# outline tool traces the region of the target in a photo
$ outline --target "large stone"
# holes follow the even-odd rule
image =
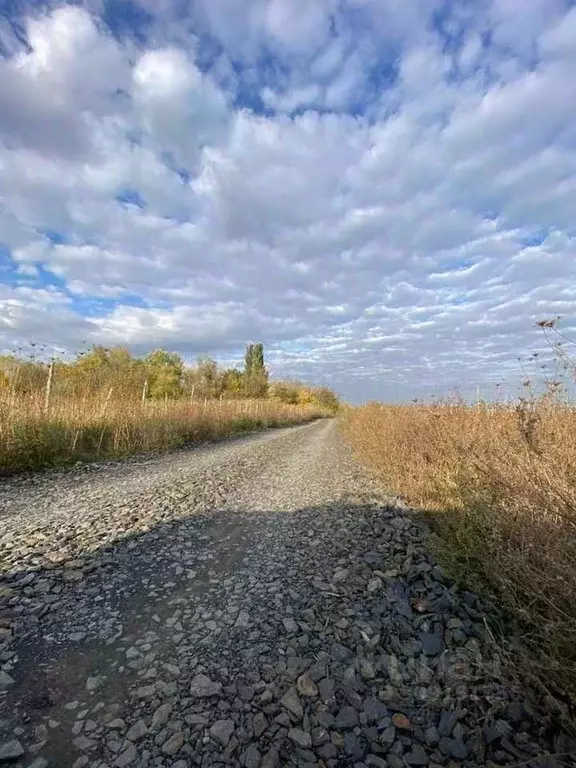
[[[332,580],[334,584],[339,584],[345,582],[348,578],[349,574],[349,570],[345,568],[338,568],[335,572]]]
[[[449,736],[454,728],[457,722],[458,718],[458,712],[443,710],[441,714],[440,720],[438,726],[438,732],[440,736]]]
[[[344,737],[344,749],[346,753],[354,763],[362,760],[365,754],[365,748],[357,735],[353,732],[347,732]]]
[[[443,637],[440,631],[434,632],[425,632],[420,635],[420,641],[425,655],[430,656],[435,656],[441,653],[443,646]]]
[[[172,710],[172,706],[169,702],[161,705],[154,711],[151,722],[150,729],[153,733],[154,732],[161,729],[167,722],[169,717]]]
[[[222,683],[212,680],[205,675],[200,673],[193,678],[190,685],[190,694],[195,697],[200,698],[206,698],[221,694],[222,690]]]
[[[263,713],[259,712],[253,717],[252,725],[255,737],[259,739],[262,735],[268,728],[269,724],[267,719]]]
[[[0,670],[0,689],[5,689],[13,685],[14,685],[15,681],[9,674],[2,670]]]
[[[10,741],[0,744],[0,762],[11,762],[24,755],[24,749],[21,743],[18,740],[14,739]]]
[[[296,633],[298,630],[298,624],[293,618],[289,617],[283,619],[283,624],[285,629],[287,633],[292,634]]]
[[[119,755],[114,764],[118,768],[125,768],[134,762],[137,758],[137,751],[133,743],[129,743],[125,750]]]
[[[311,748],[312,744],[312,740],[310,734],[298,728],[293,728],[288,731],[288,738],[297,746],[303,749],[307,749]]]
[[[318,694],[318,688],[316,684],[312,681],[311,677],[307,674],[302,674],[297,680],[296,685],[298,693],[303,696],[310,697],[316,697]]]
[[[240,612],[235,623],[235,628],[245,629],[249,627],[250,619],[249,615],[247,611],[240,611]]]
[[[383,567],[384,563],[383,557],[377,552],[373,551],[369,551],[364,554],[362,559],[363,559],[365,563],[376,569],[380,569]]]
[[[276,749],[272,748],[265,754],[262,760],[260,768],[278,768],[280,761],[279,754]]]
[[[370,697],[364,700],[363,710],[366,714],[368,721],[372,723],[380,722],[383,718],[389,716],[389,711],[385,704],[375,697]]]
[[[215,721],[210,730],[210,735],[213,739],[224,747],[227,746],[235,729],[235,726],[233,721],[229,719]]]
[[[141,739],[147,734],[148,730],[143,720],[140,719],[129,729],[126,735],[126,738],[133,742]]]
[[[350,706],[343,706],[338,713],[335,720],[335,727],[340,728],[350,729],[358,725],[358,715],[355,709]]]
[[[330,651],[332,657],[336,661],[343,662],[352,657],[352,653],[348,647],[336,642],[332,644]]]
[[[171,736],[162,746],[162,751],[165,755],[172,756],[176,754],[180,750],[184,743],[184,736],[182,732],[178,731]]]
[[[318,684],[320,696],[324,703],[329,703],[335,698],[336,686],[335,680],[331,678],[323,678]]]
[[[301,720],[303,716],[303,708],[297,692],[295,688],[291,686],[281,699],[280,702],[297,720]]]
[[[409,765],[414,766],[424,766],[428,765],[428,757],[426,752],[420,744],[414,743],[412,746],[410,751],[404,755],[404,759]]]
[[[256,744],[252,743],[246,750],[243,756],[243,760],[244,768],[259,768],[261,761],[261,755]]]

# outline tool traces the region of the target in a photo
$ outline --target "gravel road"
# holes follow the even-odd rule
[[[386,495],[354,464],[333,422],[325,421],[164,456],[13,478],[0,485],[0,763],[26,768],[90,768],[222,766],[269,768],[284,766],[403,768],[407,766],[557,766],[563,760],[545,755],[550,749],[566,753],[566,744],[547,744],[525,696],[502,681],[499,661],[485,637],[486,623],[476,596],[456,589],[429,557],[426,528]]]

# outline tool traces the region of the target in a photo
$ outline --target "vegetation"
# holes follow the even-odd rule
[[[460,400],[401,406],[373,404],[348,411],[343,427],[358,456],[378,473],[393,490],[427,514],[436,533],[440,556],[452,573],[463,582],[497,598],[518,640],[512,655],[515,669],[522,669],[554,705],[576,701],[576,615],[574,608],[576,583],[576,409],[567,399],[565,384],[576,371],[555,320],[541,323],[555,351],[558,365],[543,394],[536,394],[527,379],[523,396],[513,405],[478,403],[471,406]]]
[[[245,369],[221,369],[210,357],[199,358],[194,366],[186,366],[178,354],[158,349],[141,358],[133,357],[127,349],[96,346],[69,362],[61,360],[41,361],[34,352],[26,358],[16,354],[0,357],[0,470],[11,471],[170,449],[200,440],[212,439],[253,429],[299,423],[335,412],[339,401],[330,390],[293,383],[276,382],[271,385],[264,363],[264,349],[260,343],[247,347]]]

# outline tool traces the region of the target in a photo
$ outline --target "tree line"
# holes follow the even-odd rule
[[[246,346],[243,368],[222,368],[212,357],[200,356],[193,365],[187,365],[177,353],[157,349],[142,357],[133,356],[127,348],[96,345],[77,355],[73,361],[53,360],[49,363],[36,359],[34,352],[26,358],[18,353],[0,356],[0,389],[7,389],[19,394],[41,392],[45,390],[49,375],[51,379],[52,394],[67,397],[80,397],[105,393],[145,399],[263,398],[272,397],[286,404],[315,404],[334,411],[339,407],[338,396],[327,387],[316,387],[297,381],[274,381],[270,379],[265,363],[264,347],[260,342]]]

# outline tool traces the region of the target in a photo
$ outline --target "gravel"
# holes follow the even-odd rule
[[[523,765],[546,768],[558,765],[524,694],[502,678],[500,661],[486,636],[483,607],[474,594],[459,592],[429,555],[427,528],[363,474],[339,439],[336,423],[326,421],[169,455],[5,479],[0,495],[0,763],[21,768],[181,768],[221,766],[276,768],[280,766],[367,767]]]

